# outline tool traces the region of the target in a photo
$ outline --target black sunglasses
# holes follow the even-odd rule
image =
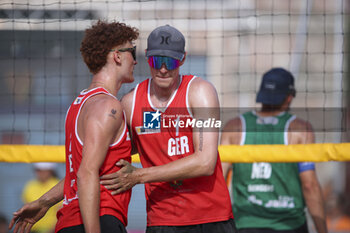
[[[131,48],[122,48],[117,50],[117,51],[122,52],[131,52],[133,58],[136,62],[136,46],[135,46]],[[111,52],[116,51],[116,49],[112,49],[110,50]]]

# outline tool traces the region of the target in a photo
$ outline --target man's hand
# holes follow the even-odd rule
[[[114,190],[111,192],[113,196],[114,195],[118,194],[130,189],[134,186],[139,183],[139,176],[137,175],[137,171],[141,169],[133,166],[128,162],[122,159],[116,163],[116,165],[121,167],[121,169],[115,173],[104,175],[100,177],[100,183],[110,190]]]
[[[9,229],[12,229],[13,226],[15,226],[13,233],[29,233],[33,225],[38,221],[45,215],[48,210],[50,206],[42,205],[39,200],[37,200],[26,204],[21,208],[15,212],[13,213],[13,217],[10,222]]]

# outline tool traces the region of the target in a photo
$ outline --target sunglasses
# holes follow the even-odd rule
[[[148,58],[148,62],[151,67],[157,69],[161,69],[162,65],[165,64],[167,70],[173,70],[179,67],[180,65],[180,61],[176,59],[170,57],[160,56],[149,56]]]
[[[131,48],[122,48],[117,50],[115,49],[111,49],[110,52],[118,51],[121,52],[129,52],[131,53],[134,60],[136,61],[136,46],[135,46]]]

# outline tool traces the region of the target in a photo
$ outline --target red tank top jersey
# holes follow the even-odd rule
[[[147,226],[171,226],[192,225],[213,222],[223,221],[233,218],[229,194],[222,172],[221,163],[218,155],[215,171],[212,176],[206,176],[170,182],[145,183],[145,191],[147,203]],[[187,127],[179,128],[168,122],[178,120],[179,122],[193,119],[189,108],[188,99],[188,90],[191,83],[196,77],[191,75],[181,77],[180,85],[169,102],[165,110],[161,111],[160,122],[160,128],[149,128],[146,121],[150,122],[152,117],[147,120],[148,114],[157,113],[157,109],[152,104],[150,100],[150,79],[144,81],[135,88],[133,100],[133,108],[131,118],[132,133],[134,142],[138,149],[143,167],[148,167],[162,165],[185,157],[194,153],[194,149],[192,131],[193,127]]]
[[[95,95],[102,94],[112,95],[102,88],[97,88],[87,91],[82,91],[80,94],[71,105],[67,112],[65,126],[66,137],[65,141],[66,163],[66,173],[64,185],[64,194],[63,207],[58,211],[57,216],[58,221],[56,225],[55,232],[58,232],[60,229],[72,226],[83,224],[79,206],[77,186],[77,174],[82,158],[82,154],[83,144],[77,133],[77,120],[82,107],[87,99]],[[127,223],[127,218],[128,206],[131,196],[131,189],[118,195],[112,195],[104,186],[100,185],[100,216],[108,214],[117,217],[126,227]],[[131,144],[126,124],[124,124],[123,132],[119,139],[109,147],[105,160],[100,169],[99,175],[113,173],[120,169],[115,164],[119,159],[124,159],[131,163]]]

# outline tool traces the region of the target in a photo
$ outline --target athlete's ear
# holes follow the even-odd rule
[[[116,63],[120,64],[121,62],[121,56],[119,51],[114,51],[113,54],[113,58]]]
[[[294,96],[290,94],[288,95],[287,96],[282,104],[283,105],[290,106],[291,103],[294,97],[292,97]]]
[[[293,95],[288,95],[287,98],[288,103],[290,103],[293,99],[294,98]]]
[[[184,63],[186,59],[187,52],[185,52],[184,55],[183,59],[180,61],[180,65],[181,67]]]

